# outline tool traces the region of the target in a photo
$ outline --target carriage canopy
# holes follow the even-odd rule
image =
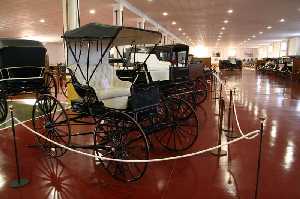
[[[44,48],[43,44],[41,42],[32,40],[19,39],[5,38],[0,38],[0,50],[7,47],[40,47]]]
[[[160,42],[162,35],[160,32],[129,27],[107,25],[95,23],[90,23],[79,28],[66,32],[63,37],[67,40],[109,40],[113,39],[112,46],[119,46],[128,45],[135,44],[133,45],[146,44],[157,44]]]

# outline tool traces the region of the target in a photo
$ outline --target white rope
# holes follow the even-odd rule
[[[0,126],[2,126],[6,124],[11,121],[11,118],[9,119],[4,122],[0,124]]]
[[[241,128],[236,109],[235,101],[233,97],[232,100],[232,102],[234,113],[235,118],[236,122],[239,132],[243,138],[244,137],[246,139],[253,139],[259,135],[257,134],[255,134],[250,136],[244,133]],[[216,74],[212,74],[215,76],[219,83],[222,83],[220,84],[224,85],[224,90],[226,89],[231,90],[231,88],[228,88],[222,81]],[[225,96],[229,99],[231,98],[227,95]]]
[[[35,131],[16,118],[13,118],[28,130],[34,134],[46,140],[51,143],[56,145],[60,147],[73,152],[79,154],[89,157],[95,158],[106,161],[111,161],[127,163],[145,163],[158,162],[174,160],[181,159],[198,155],[229,145],[244,139],[246,139],[246,137],[253,137],[254,139],[254,135],[259,135],[257,134],[261,131],[260,130],[256,130],[248,133],[245,135],[225,143],[203,150],[198,151],[196,152],[183,155],[179,156],[174,156],[166,158],[155,159],[143,160],[131,160],[117,159],[109,158],[101,156],[90,154],[70,148],[66,146],[56,142],[46,137]]]

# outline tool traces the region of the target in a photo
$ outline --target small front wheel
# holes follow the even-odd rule
[[[94,134],[94,139],[95,153],[99,156],[115,159],[130,160],[149,160],[149,145],[146,136],[143,131],[139,124],[131,117],[125,113],[116,111],[112,111],[105,114],[100,118],[95,129]],[[109,174],[118,180],[126,182],[130,182],[135,181],[139,179],[143,176],[145,172],[147,167],[147,163],[133,162],[128,163],[97,159],[96,161],[100,161]]]
[[[32,122],[34,130],[49,139],[60,144],[65,146],[69,146],[71,138],[71,131],[68,116],[64,108],[58,100],[52,96],[48,95],[41,95],[37,100],[33,107],[32,118]],[[59,157],[63,155],[67,152],[67,149],[56,145],[55,144],[44,139],[39,136],[36,136],[38,144],[50,157]]]

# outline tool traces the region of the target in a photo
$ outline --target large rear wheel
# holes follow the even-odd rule
[[[2,96],[0,98],[0,121],[1,123],[5,121],[7,117],[8,112],[8,108],[7,101],[6,97]]]
[[[44,87],[46,94],[50,94],[50,95],[55,97],[56,99],[58,91],[58,90],[56,81],[54,77],[51,73],[47,72],[46,74],[45,72],[44,79]]]
[[[162,146],[171,151],[180,152],[189,149],[196,141],[198,137],[199,129],[198,119],[195,111],[189,103],[182,99],[169,99],[165,102],[168,109],[167,113],[169,118],[169,125],[168,125],[160,131],[155,133],[155,136],[157,140]]]
[[[204,79],[198,78],[199,79],[195,80],[194,85],[195,89],[194,87],[195,95],[195,103],[198,105],[202,103],[206,100],[208,93],[208,88],[207,84]]]

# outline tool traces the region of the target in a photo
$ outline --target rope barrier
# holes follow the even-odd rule
[[[0,126],[2,126],[6,124],[11,121],[11,118],[9,119],[4,122],[0,124]]]
[[[245,138],[246,139],[252,139],[258,136],[258,134],[250,136],[244,133],[241,128],[236,109],[236,105],[235,100],[233,97],[232,102],[234,113],[235,119],[239,132],[243,138],[244,136]],[[215,76],[219,83],[223,84],[225,89],[223,90],[227,89],[231,90],[231,88],[227,87],[226,84],[224,84],[220,78],[220,77],[215,74],[212,74]],[[228,98],[229,98],[227,94],[226,96]]]
[[[226,146],[230,145],[242,140],[250,140],[256,138],[259,134],[260,130],[255,130],[250,132],[246,134],[242,131],[237,115],[235,107],[235,103],[233,102],[235,118],[239,131],[241,135],[240,137],[226,142],[222,144],[211,147],[206,149],[191,153],[183,155],[167,157],[168,158],[160,158],[144,160],[133,160],[119,159],[109,158],[99,155],[95,155],[83,152],[56,142],[48,138],[36,131],[30,128],[30,127],[24,124],[28,121],[20,121],[18,118],[14,117],[13,118],[17,123],[18,121],[18,125],[22,125],[25,128],[32,133],[53,144],[57,146],[65,149],[72,152],[89,157],[94,158],[100,159],[102,161],[111,161],[127,163],[146,163],[159,162],[182,159],[195,156],[215,150],[220,148]],[[219,77],[214,74],[213,74],[220,83],[222,83],[222,82]],[[10,119],[5,122],[1,124],[0,125],[0,126],[12,120]]]
[[[100,156],[87,153],[73,149],[61,144],[54,141],[35,131],[26,125],[18,119],[15,116],[14,119],[18,122],[25,128],[34,134],[46,140],[51,143],[56,145],[60,147],[78,154],[84,155],[85,156],[99,159],[103,161],[111,161],[127,163],[145,163],[160,162],[174,160],[181,159],[198,155],[217,149],[225,146],[230,145],[244,139],[246,139],[246,137],[250,137],[255,138],[254,135],[258,135],[260,131],[261,130],[256,130],[248,133],[243,136],[222,144],[192,153],[187,154],[179,156],[175,156],[164,158],[155,159],[141,160],[132,160],[116,159],[104,157],[100,155]]]

